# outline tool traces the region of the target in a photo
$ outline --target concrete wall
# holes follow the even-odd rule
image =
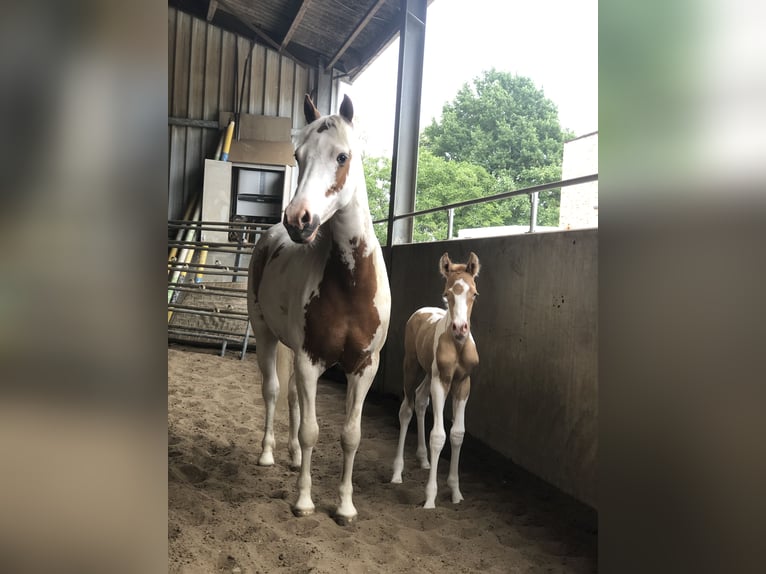
[[[438,270],[438,259],[446,250],[454,262],[464,261],[472,250],[479,256],[482,268],[477,284],[480,295],[474,307],[472,330],[480,355],[480,363],[472,379],[472,391],[467,408],[467,432],[530,471],[589,505],[596,507],[597,427],[598,394],[597,347],[597,230],[582,230],[393,246],[391,256],[392,318],[384,360],[384,371],[375,384],[376,391],[401,395],[402,351],[404,326],[409,315],[420,306],[441,306],[443,282]]]

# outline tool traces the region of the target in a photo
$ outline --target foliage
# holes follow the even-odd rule
[[[445,104],[440,121],[433,120],[422,133],[419,152],[416,209],[425,209],[560,180],[564,141],[573,135],[560,127],[556,107],[530,79],[497,71],[493,69],[463,86],[452,102]],[[531,207],[529,197],[525,195],[455,210],[453,237],[463,228],[529,224]],[[387,217],[390,192],[391,159],[386,158],[364,158],[365,173],[373,220]],[[444,211],[417,217],[414,224],[413,240],[419,242],[447,239],[448,213]],[[539,192],[538,225],[557,226],[559,218],[560,190]],[[375,228],[379,239],[384,244],[387,230],[384,224]]]
[[[388,217],[391,181],[391,158],[364,156],[363,165],[370,209],[373,221]],[[374,225],[376,235],[381,245],[385,245],[387,238],[387,223]]]

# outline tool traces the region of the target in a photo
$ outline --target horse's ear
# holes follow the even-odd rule
[[[352,123],[354,112],[353,105],[351,100],[346,93],[340,107],[340,115],[344,118],[350,123]]]
[[[321,117],[321,114],[315,106],[309,94],[306,94],[304,98],[304,113],[307,124],[309,124]]]
[[[452,263],[446,251],[442,256],[439,263],[440,272],[444,277],[448,276]]]
[[[474,277],[478,276],[480,269],[480,263],[478,258],[475,253],[471,252],[469,256],[468,262],[466,264],[466,272]]]

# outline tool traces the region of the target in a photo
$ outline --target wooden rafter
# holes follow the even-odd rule
[[[208,22],[211,22],[218,7],[218,3],[217,0],[210,0],[208,7],[207,17],[206,18]]]
[[[285,49],[304,17],[309,5],[312,0],[304,0],[300,8],[296,14],[290,26],[281,43],[280,51]]]
[[[386,0],[377,0],[377,2],[373,5],[350,35],[330,61],[325,68],[325,72],[329,71],[342,56],[357,37],[369,23],[383,4],[385,4]]]

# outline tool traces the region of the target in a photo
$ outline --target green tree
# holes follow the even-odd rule
[[[373,221],[388,217],[391,181],[391,169],[392,165],[391,158],[363,156],[363,165],[370,209]],[[376,235],[381,245],[385,245],[387,241],[387,222],[374,225]]]
[[[498,181],[498,191],[515,190],[560,179],[563,143],[573,135],[561,128],[556,107],[530,79],[492,69],[475,78],[472,85],[464,84],[452,102],[445,104],[440,121],[433,120],[425,129],[421,137],[421,146],[445,161],[464,161],[484,167]],[[538,223],[542,225],[557,225],[560,191],[554,190],[540,193]],[[521,201],[514,202],[514,218],[504,224],[522,224],[528,222],[529,201],[520,197],[527,203],[526,211]],[[517,219],[525,210],[527,221]]]

